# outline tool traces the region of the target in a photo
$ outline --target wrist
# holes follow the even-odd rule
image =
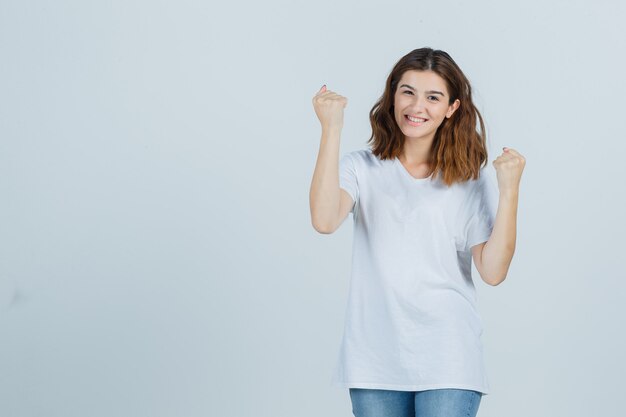
[[[519,190],[517,189],[502,189],[504,190],[500,190],[499,195],[500,193],[500,198],[509,199],[517,199],[519,195]]]

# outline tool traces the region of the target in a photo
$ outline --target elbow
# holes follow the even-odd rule
[[[315,227],[314,225],[314,228],[318,233],[323,234],[331,234],[335,231],[333,228],[327,227]]]
[[[514,252],[514,249],[512,249],[496,264],[498,265],[494,265],[490,262],[487,266],[482,262],[482,271],[479,271],[484,282],[494,287],[499,285],[506,279],[513,256]]]
[[[321,234],[330,234],[334,233],[337,228],[334,226],[328,223],[324,223],[312,221],[312,225],[315,231],[316,231]]]
[[[491,286],[497,286],[504,281],[506,277],[508,272],[508,268],[506,269],[494,270],[487,270],[483,269],[478,271],[483,281],[487,284]]]
[[[494,277],[492,277],[488,279],[483,278],[483,282],[484,281],[489,285],[494,287],[500,285],[506,278],[506,274],[502,275],[503,276],[492,278]]]
[[[340,224],[338,221],[337,216],[330,216],[326,214],[311,210],[311,223],[315,231],[321,234],[331,234],[335,232],[338,228]]]
[[[335,219],[334,219],[329,215],[327,210],[321,210],[311,203],[310,210],[310,214],[311,224],[315,231],[321,234],[332,234],[337,228]]]

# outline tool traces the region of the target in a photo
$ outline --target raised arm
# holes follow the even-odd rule
[[[343,126],[343,110],[347,104],[347,99],[331,91],[327,91],[324,85],[313,99],[314,108],[322,126],[322,132],[319,150],[310,189],[310,208],[312,225],[316,231],[327,234],[332,233],[340,226],[347,216],[354,202],[348,193],[339,187],[339,153],[340,137]]]
[[[517,226],[517,214],[520,180],[526,161],[525,157],[512,148],[504,148],[504,152],[492,163],[496,170],[500,195],[497,213],[492,233],[487,242],[472,247],[472,253],[475,264],[483,280],[491,285],[496,286],[505,280],[515,251]]]

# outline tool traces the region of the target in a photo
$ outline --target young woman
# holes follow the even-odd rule
[[[355,417],[415,416],[436,417],[475,416],[482,397],[489,389],[482,354],[482,321],[477,311],[475,289],[471,274],[472,258],[482,280],[495,287],[505,279],[515,249],[518,194],[525,158],[514,149],[506,148],[493,162],[497,178],[497,187],[484,166],[488,159],[483,119],[473,103],[470,83],[453,59],[445,51],[423,48],[412,51],[398,61],[388,77],[383,95],[369,112],[372,130],[368,148],[347,153],[339,159],[339,144],[347,98],[322,87],[312,100],[322,127],[322,137],[310,191],[310,207],[313,227],[320,233],[333,233],[351,212],[354,220],[352,271],[343,338],[333,380],[334,385],[348,388]]]

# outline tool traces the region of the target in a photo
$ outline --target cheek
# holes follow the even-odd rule
[[[448,111],[448,107],[444,105],[440,106],[439,105],[437,109],[436,110],[436,114],[437,114],[439,118],[443,119],[447,113]]]

